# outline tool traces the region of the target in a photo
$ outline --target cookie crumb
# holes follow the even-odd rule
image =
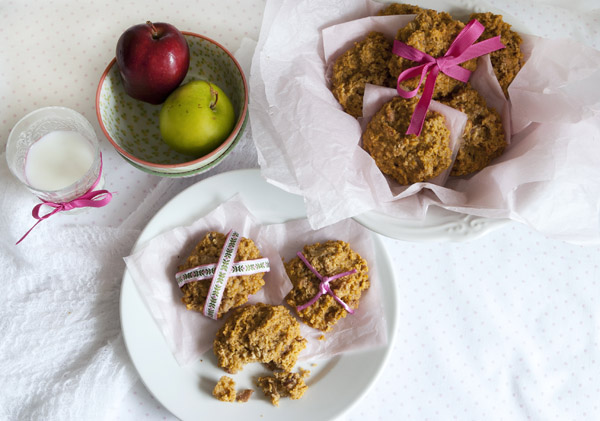
[[[243,403],[248,401],[252,395],[254,391],[250,389],[246,389],[237,393],[235,401]]]
[[[301,398],[309,387],[305,383],[304,379],[310,375],[310,371],[301,369],[300,368],[298,373],[286,372],[276,372],[271,376],[265,376],[257,378],[257,386],[262,389],[266,397],[270,398],[271,401],[274,406],[278,406],[280,398],[284,397],[288,397],[295,400]]]
[[[227,376],[222,376],[217,383],[214,388],[212,393],[214,397],[221,401],[226,402],[233,402],[236,400],[235,381],[231,377]]]

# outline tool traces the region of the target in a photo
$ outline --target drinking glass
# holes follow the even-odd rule
[[[18,121],[10,133],[6,148],[6,157],[10,171],[34,194],[44,201],[56,203],[66,203],[84,194],[97,182],[97,189],[102,187],[103,181],[101,170],[101,156],[97,137],[92,126],[86,118],[74,110],[58,106],[52,106],[36,110],[28,114]],[[77,138],[87,143],[93,155],[92,164],[77,180],[66,186],[55,188],[41,188],[31,183],[27,176],[26,167],[30,150],[35,143],[52,132],[76,132],[80,134]],[[64,165],[52,167],[58,179],[61,173],[68,170],[70,165],[76,165],[78,157],[67,159]],[[65,146],[51,151],[53,155],[74,152]],[[52,174],[47,181],[51,184]],[[41,161],[38,155],[36,163]],[[31,161],[28,165],[34,165]]]

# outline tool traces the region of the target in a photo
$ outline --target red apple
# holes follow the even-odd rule
[[[189,47],[183,34],[172,25],[165,23],[153,23],[149,21],[144,24],[135,25],[126,30],[119,38],[116,50],[116,59],[126,93],[136,99],[153,104],[160,104],[177,88],[186,76],[189,66]]]

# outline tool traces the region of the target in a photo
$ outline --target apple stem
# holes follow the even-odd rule
[[[157,29],[151,21],[148,21],[145,23],[151,27],[151,30],[153,39],[157,39],[159,35]]]
[[[214,111],[216,107],[218,100],[218,92],[213,88],[212,84],[208,83],[208,86],[209,84],[211,94],[214,99],[210,104],[209,107]]]

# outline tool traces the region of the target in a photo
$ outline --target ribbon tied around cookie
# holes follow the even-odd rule
[[[404,98],[411,98],[417,95],[424,79],[426,79],[423,92],[416,106],[406,134],[420,135],[428,108],[432,98],[437,77],[440,71],[450,77],[463,82],[468,82],[472,72],[460,66],[460,64],[469,60],[506,47],[500,42],[500,35],[474,44],[486,28],[474,18],[464,27],[454,40],[442,58],[435,58],[398,40],[394,40],[393,54],[418,63],[420,65],[404,70],[397,78],[397,93]],[[420,76],[418,85],[413,91],[406,91],[401,86],[402,81]]]
[[[353,314],[355,311],[335,294],[329,285],[330,282],[339,278],[356,273],[356,269],[331,276],[323,276],[312,266],[301,252],[298,252],[297,255],[302,261],[320,281],[319,290],[313,298],[303,305],[296,307],[299,312],[307,308],[313,304],[324,294],[328,294],[332,296],[336,302],[338,302],[349,314]]]
[[[228,280],[231,276],[241,276],[270,271],[269,258],[264,258],[234,262],[241,239],[241,235],[236,231],[232,229],[228,233],[217,263],[205,264],[178,272],[175,277],[180,289],[188,283],[207,279],[211,279],[211,281],[203,310],[203,315],[210,318],[217,320],[218,312]]]

